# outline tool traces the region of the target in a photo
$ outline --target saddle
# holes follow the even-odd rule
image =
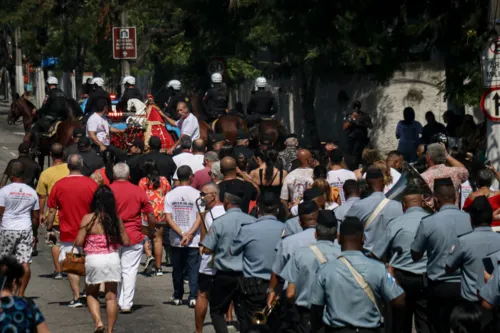
[[[46,138],[51,138],[56,134],[58,126],[63,121],[61,120],[56,120],[56,121],[52,123],[47,131],[41,133],[41,137]]]

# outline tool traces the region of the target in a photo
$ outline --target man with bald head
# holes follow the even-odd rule
[[[245,194],[241,205],[241,209],[244,213],[248,213],[249,209],[249,202],[257,199],[258,192],[252,183],[242,180],[237,178],[237,167],[235,159],[231,157],[224,157],[220,163],[221,171],[224,177],[223,181],[219,183],[220,195],[220,200],[223,201],[224,199],[224,194],[229,190],[237,190],[241,191]]]
[[[427,258],[425,253],[421,261],[413,262],[411,255],[411,245],[416,235],[422,220],[429,215],[423,208],[422,190],[414,186],[410,186],[404,191],[402,203],[404,214],[390,221],[385,231],[377,239],[372,250],[372,256],[381,259],[384,257],[390,259],[397,253],[396,258],[392,262],[389,270],[404,290],[406,295],[405,304],[404,308],[393,308],[394,312],[392,318],[394,332],[412,333],[413,316],[415,315],[415,325],[420,332],[428,332],[429,328],[427,322],[427,302],[424,283],[424,273],[426,272]]]
[[[313,175],[313,171],[312,167],[314,161],[311,153],[305,149],[301,149],[297,151],[297,159],[299,162],[299,167],[288,174],[284,181],[281,192],[280,198],[284,205],[288,208],[295,204],[299,203],[303,195],[303,192],[312,185],[313,181],[312,177]]]

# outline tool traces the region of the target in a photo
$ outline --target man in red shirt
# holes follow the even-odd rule
[[[210,151],[206,153],[205,152],[203,164],[205,168],[201,170],[195,172],[191,186],[200,191],[203,186],[212,181],[211,174],[211,168],[213,163],[219,160],[217,153],[213,151]]]
[[[152,207],[144,191],[139,187],[129,182],[130,172],[129,166],[124,163],[118,163],[113,167],[113,172],[115,180],[110,186],[115,196],[117,211],[119,216],[123,222],[126,231],[130,239],[130,245],[121,247],[120,251],[122,275],[122,282],[118,292],[118,303],[122,313],[130,313],[132,310],[137,275],[142,255],[145,235],[142,232],[142,214],[146,215],[148,219],[151,229],[156,225],[157,221],[154,215]]]
[[[73,153],[69,158],[67,166],[70,172],[69,176],[62,178],[55,184],[50,193],[47,204],[49,211],[47,219],[47,237],[51,236],[55,237],[55,233],[52,228],[57,211],[59,211],[60,243],[61,246],[59,258],[60,262],[64,261],[66,254],[72,250],[74,242],[78,233],[83,216],[91,212],[91,205],[94,193],[98,186],[96,182],[89,178],[82,175],[83,165],[83,160],[81,156]],[[74,308],[84,306],[79,299],[79,286],[80,278],[78,275],[68,274],[68,278],[73,294],[73,299],[68,306]],[[81,248],[75,248],[75,252],[81,253]]]

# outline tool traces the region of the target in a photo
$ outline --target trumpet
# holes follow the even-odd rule
[[[271,314],[278,303],[280,298],[278,295],[274,301],[273,301],[269,307],[267,306],[262,310],[254,313],[252,316],[252,323],[255,325],[266,325],[268,320],[269,315]]]

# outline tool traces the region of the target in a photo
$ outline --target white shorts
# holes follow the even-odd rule
[[[59,262],[63,262],[66,257],[66,253],[70,252],[73,247],[73,243],[71,242],[62,242],[58,245],[60,245],[60,249]],[[82,248],[80,247],[75,247],[73,251],[73,253],[81,254],[82,252]]]

